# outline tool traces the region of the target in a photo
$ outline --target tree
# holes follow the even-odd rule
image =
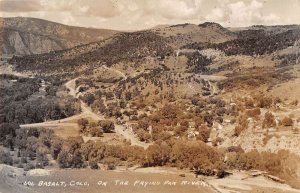
[[[149,167],[150,166],[160,166],[162,165],[162,161],[161,156],[160,148],[159,146],[155,144],[156,145],[152,145],[147,148],[146,155],[145,160],[146,158],[144,165]]]
[[[92,103],[93,105],[93,103],[95,100],[95,96],[93,94],[89,93],[83,96],[83,100],[89,107]]]
[[[273,99],[269,97],[260,96],[256,97],[258,98],[258,107],[263,108],[270,108],[273,103]]]
[[[51,143],[52,143],[51,148],[51,154],[53,158],[54,159],[56,160],[58,156],[58,155],[60,152],[62,148],[62,141],[58,139],[53,139]]]
[[[102,137],[103,135],[103,130],[101,128],[97,127],[92,127],[94,128],[90,128],[90,135],[93,137]]]
[[[83,157],[84,161],[88,161],[89,160],[89,156],[92,151],[94,150],[95,146],[95,142],[90,140],[88,141],[87,142],[82,144],[80,149]]]
[[[194,170],[196,174],[211,175],[212,175],[216,174],[214,170],[219,170],[226,166],[223,166],[225,165],[220,166],[220,163],[222,163],[224,159],[224,156],[214,148],[211,147],[200,141],[189,141],[181,140],[174,144],[171,154],[171,162],[176,164],[177,167],[185,168],[189,168]]]
[[[73,152],[75,153],[71,153],[64,149],[59,153],[57,160],[61,168],[81,168],[83,165],[83,158],[81,152],[77,149]]]
[[[13,164],[13,160],[10,156],[9,152],[6,151],[1,148],[0,149],[0,164],[14,165]]]
[[[263,129],[264,128],[276,127],[276,123],[274,115],[270,112],[266,112],[264,118],[262,125]]]
[[[95,161],[90,161],[89,164],[91,169],[97,169],[95,170],[99,169],[98,163]]]
[[[57,161],[59,165],[60,168],[69,168],[70,166],[70,164],[69,163],[71,158],[69,153],[65,150],[64,150],[60,152],[57,157]]]
[[[98,124],[102,129],[104,133],[111,133],[115,130],[115,126],[113,122],[108,120],[100,120],[98,123]]]
[[[136,132],[136,134],[140,140],[141,141],[149,142],[151,138],[151,135],[148,133],[150,132],[148,132],[143,129],[138,129]]]
[[[2,123],[4,124],[0,124],[0,143],[4,141],[5,140],[7,136],[15,137],[16,135],[17,130],[19,129],[19,125],[18,125],[14,123]]]
[[[80,127],[82,127],[86,128],[88,126],[89,122],[87,119],[83,118],[82,118],[78,120],[77,123]]]
[[[103,164],[107,165],[107,169],[110,170],[114,170],[119,163],[119,159],[112,157],[108,157],[104,158],[102,162],[103,162]]]
[[[241,134],[241,132],[247,129],[248,127],[249,121],[248,123],[247,116],[243,115],[239,117],[238,120],[238,124],[235,128],[234,132],[234,136],[238,136],[237,137]]]
[[[176,135],[182,136],[188,129],[188,127],[186,126],[181,126],[177,127],[174,131]]]
[[[237,167],[240,169],[250,170],[251,169],[262,169],[262,159],[258,151],[256,150],[252,150],[251,152],[239,154],[239,156],[237,160]]]
[[[44,148],[44,150],[40,149],[42,150],[37,151],[36,157],[37,165],[41,168],[42,168],[47,165],[48,165],[48,161],[49,161],[47,157],[47,154]]]

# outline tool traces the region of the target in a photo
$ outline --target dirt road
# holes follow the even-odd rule
[[[21,128],[44,127],[48,128],[67,127],[74,126],[76,125],[76,121],[81,118],[89,118],[95,121],[104,120],[110,120],[114,122],[116,121],[113,119],[107,119],[102,115],[97,114],[93,112],[91,108],[86,105],[82,100],[81,102],[81,110],[82,110],[81,114],[72,116],[64,119],[52,121],[45,121],[47,122],[28,124],[20,125]],[[146,148],[151,144],[149,144],[139,141],[137,137],[130,130],[126,129],[123,125],[119,125],[115,124],[115,132],[120,135],[124,137],[127,140],[131,141],[131,144],[145,148]],[[76,78],[65,83],[66,88],[69,90],[69,94],[75,98],[79,98],[78,94],[77,94],[75,81],[78,79]],[[126,77],[124,74],[123,75]]]

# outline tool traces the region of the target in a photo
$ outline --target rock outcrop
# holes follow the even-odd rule
[[[117,31],[109,30],[78,27],[69,26],[49,21],[39,19],[31,18],[15,17],[17,18],[0,18],[0,35],[1,39],[0,41],[2,48],[1,52],[5,54],[12,55],[22,55],[37,54],[46,53],[52,51],[67,49],[72,47],[97,41],[102,40],[108,38],[117,33]]]

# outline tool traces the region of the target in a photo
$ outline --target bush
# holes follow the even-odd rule
[[[293,126],[293,120],[291,118],[287,117],[285,117],[281,122],[282,125],[285,126]]]
[[[238,136],[237,137],[241,134],[241,132],[248,128],[248,123],[247,116],[240,116],[238,120],[238,124],[235,128],[234,132],[234,136]]]
[[[182,136],[188,129],[188,127],[184,126],[181,126],[177,127],[174,131],[176,135]]]
[[[260,96],[258,100],[258,107],[263,108],[270,108],[273,102],[273,99],[269,97]]]
[[[281,150],[276,153],[264,152],[259,153],[256,149],[246,153],[238,153],[232,152],[227,155],[228,158],[226,162],[228,166],[232,166],[229,168],[235,168],[247,170],[255,169],[269,172],[271,175],[275,175],[285,180],[289,180],[297,177],[297,168],[299,168],[299,156],[292,154],[285,150]]]
[[[187,167],[195,171],[196,174],[211,175],[217,174],[214,171],[224,169],[224,165],[220,164],[222,163],[224,159],[223,155],[214,148],[211,147],[200,141],[178,141],[173,147],[171,155],[171,161],[173,164],[174,162],[177,167],[187,168]]]
[[[77,148],[74,153],[70,153],[69,151],[63,150],[59,153],[57,160],[60,168],[81,168],[83,165],[83,158],[81,153]]]
[[[245,106],[248,110],[249,109],[254,107],[254,103],[253,99],[249,98],[246,98],[245,102]]]
[[[103,130],[102,129],[97,127],[94,127],[90,129],[90,135],[93,137],[102,137],[103,135]]]
[[[210,130],[207,126],[203,125],[197,130],[199,131],[199,135],[197,136],[197,140],[198,139],[204,142],[207,142],[209,137],[210,137],[211,129]]]
[[[97,169],[95,170],[99,169],[98,163],[95,161],[90,161],[89,164],[91,169]]]
[[[80,127],[84,127],[84,128],[88,126],[89,122],[87,119],[83,118],[82,118],[78,120],[77,123]]]
[[[112,157],[107,157],[103,159],[102,162],[102,163],[106,165],[108,170],[114,170],[119,163],[119,159]]]
[[[263,129],[264,128],[276,127],[276,123],[274,115],[270,112],[266,112],[265,115],[262,125]]]
[[[112,121],[104,120],[100,120],[98,123],[98,124],[102,129],[104,133],[111,133],[115,130],[115,126],[113,122]]]
[[[136,132],[136,134],[140,140],[140,141],[149,142],[151,140],[151,136],[148,132],[143,129],[138,129]]]
[[[252,117],[258,117],[261,113],[261,112],[260,108],[255,108],[253,109],[247,110],[246,112],[247,116]]]
[[[27,163],[24,168],[24,171],[28,171],[36,168],[35,167],[33,164],[29,163]]]
[[[142,164],[144,167],[161,166],[165,165],[169,160],[169,156],[171,149],[166,143],[165,143],[161,145],[157,145],[157,144],[149,146],[146,151],[146,155],[145,159],[142,163]]]
[[[9,152],[6,151],[2,149],[0,149],[0,164],[14,165],[13,164],[13,160],[10,156]]]

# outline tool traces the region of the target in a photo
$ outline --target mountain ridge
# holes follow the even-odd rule
[[[15,17],[11,18],[0,18],[1,36],[3,39],[2,53],[10,55],[25,55],[46,53],[51,51],[62,50],[77,46],[77,45],[86,44],[96,41],[102,40],[107,38],[119,32],[114,30],[100,29],[71,26],[70,26],[50,21],[35,18],[19,17]]]

